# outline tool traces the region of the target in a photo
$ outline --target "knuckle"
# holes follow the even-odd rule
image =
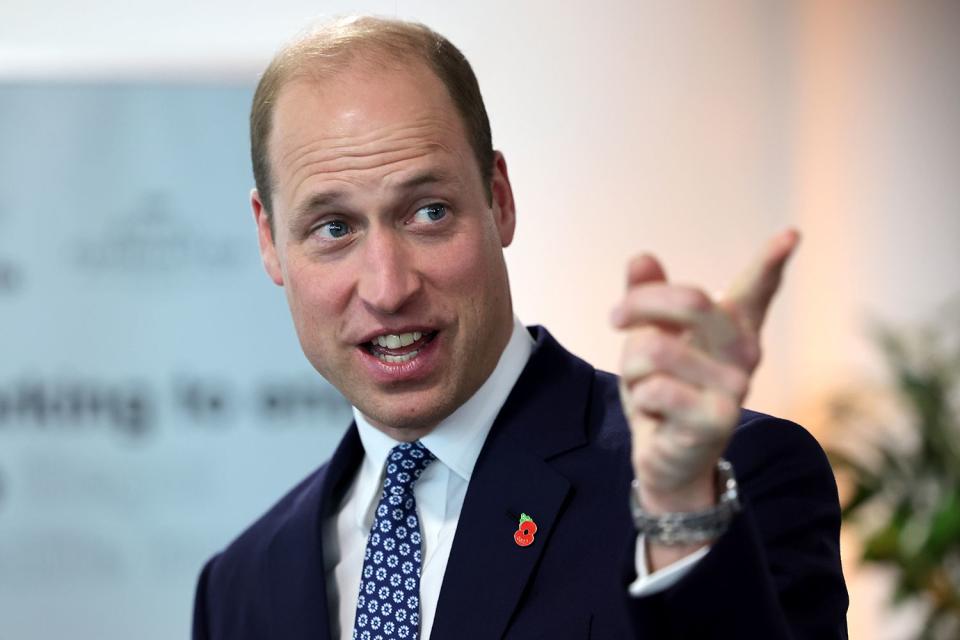
[[[647,326],[640,326],[631,329],[627,334],[626,345],[626,349],[632,351],[641,351],[645,350],[647,345],[651,339],[652,328]]]
[[[692,311],[704,312],[710,310],[713,306],[712,300],[706,293],[699,289],[693,288],[683,289],[683,294],[680,302],[687,308]]]
[[[656,335],[648,335],[645,341],[644,349],[648,358],[656,367],[661,368],[668,365],[672,359],[673,351],[671,343],[661,332]]]
[[[637,329],[629,332],[620,356],[620,370],[625,378],[629,380],[636,380],[649,373],[652,364],[648,355],[646,331],[642,329]]]
[[[731,397],[725,394],[713,394],[713,412],[715,416],[715,422],[716,428],[719,433],[726,434],[736,423],[739,416],[740,410],[739,404]]]
[[[743,347],[743,361],[748,371],[754,371],[759,364],[762,356],[762,349],[757,341],[751,341]]]
[[[629,312],[634,312],[643,308],[648,295],[644,285],[635,285],[628,290],[624,296],[622,303],[623,308]]]
[[[634,406],[644,410],[657,410],[669,401],[664,397],[668,394],[669,390],[668,380],[663,375],[655,373],[634,385],[631,391],[631,399]]]
[[[629,389],[629,402],[633,410],[637,410],[641,409],[647,404],[647,400],[650,395],[650,380],[646,380],[635,384]]]
[[[668,377],[659,373],[652,374],[647,385],[649,394],[651,396],[659,398],[663,401],[668,402],[672,399],[674,392],[673,385]]]

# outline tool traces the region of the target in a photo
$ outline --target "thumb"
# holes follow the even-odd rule
[[[791,228],[779,233],[768,241],[767,245],[755,261],[745,269],[720,298],[719,305],[736,313],[754,332],[758,332],[763,323],[771,301],[779,288],[785,266],[800,241],[799,231]]]

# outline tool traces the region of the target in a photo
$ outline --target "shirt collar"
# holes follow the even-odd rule
[[[437,459],[463,479],[469,481],[477,459],[494,421],[525,366],[536,343],[515,315],[511,336],[493,372],[474,394],[421,440]],[[359,473],[355,489],[363,512],[379,496],[380,480],[387,456],[392,448],[399,443],[371,425],[359,409],[353,406],[353,413],[365,454]]]

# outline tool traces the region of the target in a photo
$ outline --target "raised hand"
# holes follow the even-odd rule
[[[639,498],[645,509],[652,513],[702,510],[716,502],[715,468],[737,422],[740,407],[748,391],[751,376],[760,360],[760,330],[772,299],[779,286],[784,267],[799,241],[799,233],[790,229],[772,238],[758,258],[716,299],[697,288],[668,283],[664,270],[654,257],[642,254],[629,263],[625,296],[610,316],[615,327],[626,332],[621,369],[621,400],[632,431],[632,461],[639,484]]]

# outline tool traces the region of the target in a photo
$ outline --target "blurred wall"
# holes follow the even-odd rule
[[[960,84],[956,71],[960,62],[960,3],[944,0],[916,2],[852,0],[803,2],[796,26],[795,172],[792,208],[796,222],[807,234],[806,256],[796,266],[795,312],[790,319],[791,367],[794,374],[789,407],[797,418],[817,426],[824,398],[835,388],[861,380],[882,381],[876,355],[863,333],[869,323],[878,320],[893,323],[930,322],[946,298],[960,294],[960,130],[955,126],[960,110]],[[852,600],[850,618],[852,637],[893,639],[914,637],[911,606],[889,614],[881,609],[891,590],[887,573],[876,569],[857,570],[851,561],[859,544],[848,534],[842,540]],[[823,439],[842,438],[845,434],[820,432]]]
[[[818,422],[817,408],[835,385],[875,373],[876,362],[862,332],[868,319],[913,320],[933,314],[939,302],[960,288],[960,182],[955,179],[960,165],[960,85],[955,78],[960,55],[960,4],[948,1],[809,0],[800,2],[642,2],[623,0],[600,3],[493,2],[464,6],[440,2],[276,2],[258,9],[224,1],[193,3],[182,0],[124,3],[7,0],[0,9],[0,78],[26,80],[124,80],[251,85],[277,45],[320,15],[359,10],[419,19],[451,37],[473,62],[489,106],[496,145],[506,153],[518,203],[518,237],[507,253],[517,310],[523,321],[546,323],[569,348],[604,367],[615,369],[620,340],[607,326],[607,312],[621,291],[625,260],[636,251],[650,250],[662,257],[671,276],[718,290],[744,266],[770,234],[786,225],[798,225],[805,238],[765,335],[767,359],[756,380],[749,405],[807,422],[822,439],[831,437]],[[853,637],[902,638],[904,622],[880,623],[884,584],[856,577],[851,568]],[[270,328],[289,337],[289,323]],[[235,215],[248,221],[250,214],[237,205]]]

